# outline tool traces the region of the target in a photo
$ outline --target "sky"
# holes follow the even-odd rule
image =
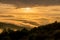
[[[59,23],[60,21],[60,0],[0,0],[0,21],[2,22],[6,22],[18,25],[26,26],[30,26],[33,27],[46,24],[51,23],[57,20]]]

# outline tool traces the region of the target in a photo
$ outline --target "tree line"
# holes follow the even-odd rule
[[[3,31],[0,35],[0,40],[60,40],[60,23],[56,21],[56,22],[49,24],[36,27],[30,30],[28,30],[24,28],[20,31],[21,30],[14,31],[10,29],[8,29],[8,32],[5,28]]]

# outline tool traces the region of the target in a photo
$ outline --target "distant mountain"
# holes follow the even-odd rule
[[[23,23],[20,23],[20,25],[12,23],[2,22],[0,22],[0,29],[16,29],[20,30],[24,28],[28,29],[29,30],[32,28],[36,27],[33,25],[32,24],[33,24],[32,21],[31,24],[29,24],[30,22],[26,21],[23,21]],[[25,22],[26,22],[26,23],[25,24]],[[33,27],[33,26],[34,26],[34,27]]]
[[[22,27],[14,24],[8,23],[0,22],[0,28],[5,29],[9,28],[12,29],[20,29],[24,27]]]

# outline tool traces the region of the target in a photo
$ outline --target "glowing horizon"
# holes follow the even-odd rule
[[[8,22],[13,23],[13,22],[17,24],[18,24],[22,21],[16,21],[19,20],[29,20],[30,22],[30,20],[34,22],[37,22],[39,24],[44,24],[52,22],[56,20],[60,21],[60,6],[59,5],[55,6],[35,6],[31,7],[27,6],[25,7],[21,7],[16,9],[16,7],[9,4],[7,7],[7,4],[1,4],[0,9],[0,21],[3,22]],[[31,26],[32,25],[34,24],[32,24],[30,25],[31,24],[27,23],[28,24],[24,23],[23,24],[29,25]]]

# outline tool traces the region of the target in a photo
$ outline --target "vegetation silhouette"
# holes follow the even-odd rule
[[[14,31],[10,29],[6,30],[5,28],[3,31],[0,35],[0,40],[60,40],[60,22],[55,21],[54,23],[49,24],[36,27],[30,30],[28,30],[24,28],[21,30]],[[4,23],[0,23],[1,28],[2,26],[2,24]]]

